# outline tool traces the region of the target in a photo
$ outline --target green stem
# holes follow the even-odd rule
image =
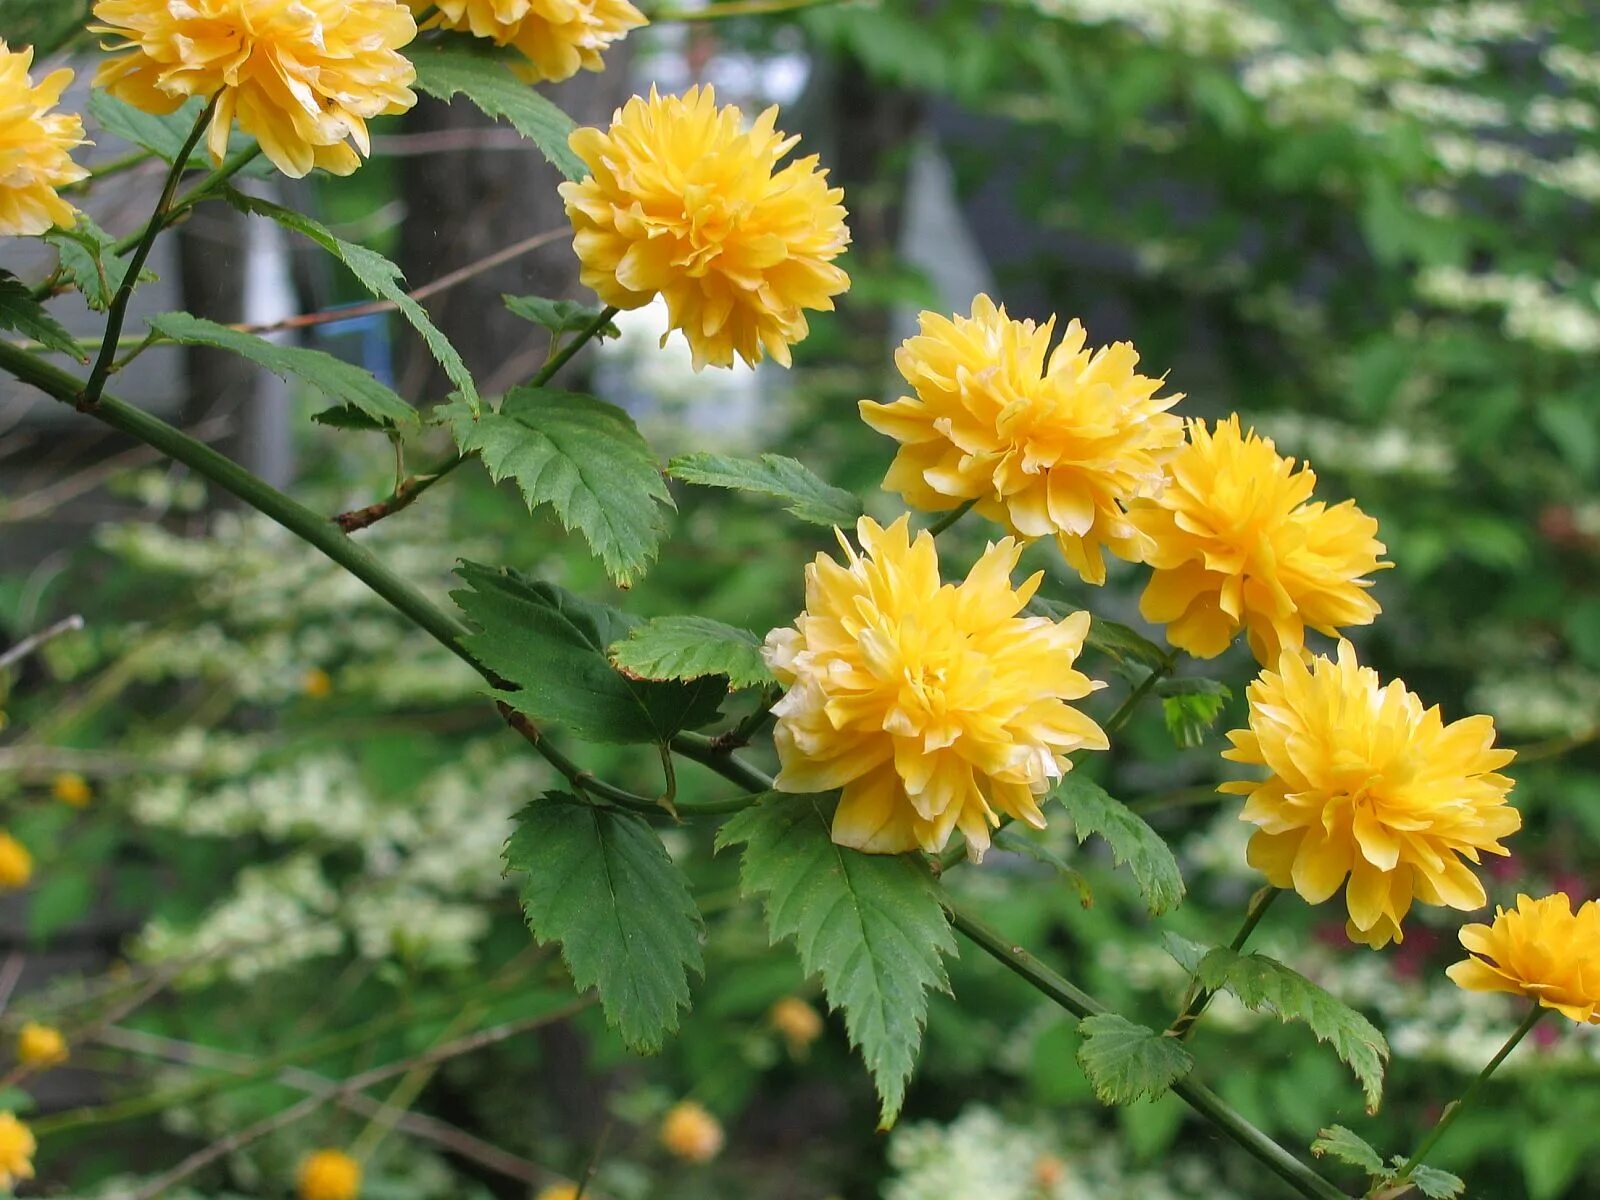
[[[169,227],[190,210],[209,197],[224,184],[260,156],[261,151],[258,145],[229,157],[221,166],[216,168],[175,202],[166,216],[164,226]],[[113,252],[120,255],[126,253],[136,245],[140,235],[134,234],[114,244]]]
[[[361,581],[495,686],[504,684],[465,648],[461,624],[337,527],[203,443],[107,393],[91,412],[97,419],[140,440],[189,467],[303,539]],[[588,773],[561,752],[530,722],[512,724],[545,759],[580,789],[637,811],[660,814],[659,802],[617,788]],[[62,369],[0,340],[0,367],[57,399],[72,404],[80,391],[77,381]],[[731,755],[717,752],[702,735],[681,734],[671,744],[683,756],[704,762],[753,793],[770,789],[771,779]],[[742,796],[729,799],[678,804],[681,812],[693,815],[715,815],[747,808],[753,797]]]
[[[1191,984],[1178,1016],[1166,1032],[1180,1039],[1188,1036],[1214,996],[1214,991],[1201,987],[1196,979]],[[1241,951],[1269,908],[1281,893],[1281,889],[1268,885],[1253,894],[1248,904],[1244,920],[1228,947],[1235,952]]]
[[[121,156],[93,169],[92,174],[84,179],[60,189],[63,194],[72,194],[87,191],[99,182],[141,165],[155,156],[151,150],[141,149]]]
[[[124,277],[108,308],[107,320],[99,354],[77,402],[79,409],[93,409],[97,403],[113,365],[129,302],[157,237],[167,225],[181,177],[215,110],[221,94],[219,90],[202,110],[181,149],[173,161],[154,212],[142,233],[138,237]]]
[[[1348,1196],[1259,1130],[1211,1090],[1189,1078],[1174,1083],[1171,1090],[1225,1134],[1309,1200],[1349,1200]],[[960,909],[947,898],[942,901],[954,927],[990,955],[1070,1013],[1081,1018],[1109,1011],[1102,1004],[1050,969],[1018,945]]]
[[[542,387],[588,342],[610,324],[621,311],[616,307],[611,306],[604,309],[568,343],[549,359],[529,383],[529,387]]]
[[[1141,703],[1173,669],[1176,664],[1170,659],[1162,665],[1151,669],[1146,677],[1135,687],[1104,724],[1103,728],[1108,735],[1121,729],[1131,717]]]
[[[1528,1014],[1499,1050],[1457,1100],[1447,1106],[1438,1121],[1392,1182],[1397,1185],[1409,1180],[1426,1156],[1437,1144],[1459,1115],[1470,1103],[1496,1070],[1543,1016],[1547,1009],[1535,1003]]]
[[[191,468],[304,540],[351,573],[459,657],[482,673],[483,669],[462,645],[460,624],[353,539],[348,538],[322,516],[280,492],[212,448],[116,397],[102,394],[92,413],[100,421],[132,436]],[[82,389],[70,373],[6,344],[0,342],[0,366],[18,378],[67,403],[75,403]]]
[[[390,496],[369,506],[339,514],[333,520],[343,532],[349,533],[366,528],[411,505],[427,490],[454,471],[466,461],[466,457],[458,452],[428,472],[408,477],[400,482]],[[589,341],[606,327],[620,311],[614,307],[608,307],[547,361],[541,369],[530,381],[529,387],[542,387]]]
[[[953,525],[963,516],[974,507],[977,502],[975,498],[966,501],[956,508],[945,514],[928,527],[927,531],[932,537],[936,538]]]
[[[685,732],[675,735],[670,742],[671,748],[681,756],[701,763],[753,794],[772,790],[773,780],[763,772],[738,758],[725,749],[720,749],[712,739],[700,734]],[[755,797],[748,796],[728,803],[721,811],[734,811],[751,803]]]

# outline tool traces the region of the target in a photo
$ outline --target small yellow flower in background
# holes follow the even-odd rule
[[[20,1062],[29,1067],[44,1068],[60,1064],[69,1058],[66,1040],[57,1028],[29,1021],[21,1029],[18,1037],[17,1056]]]
[[[711,1161],[719,1154],[724,1144],[724,1133],[720,1124],[704,1107],[692,1101],[681,1101],[670,1109],[664,1117],[659,1134],[660,1143],[671,1155],[692,1163],[701,1164]]]
[[[367,121],[377,116],[402,112],[415,105],[413,65],[399,51],[417,35],[410,9],[396,0],[97,0],[91,31],[117,38],[105,47],[115,55],[98,69],[94,84],[136,108],[157,115],[171,113],[191,97],[221,95],[207,133],[207,146],[215,162],[224,158],[233,122],[258,140],[264,153],[283,174],[299,179],[318,166],[336,175],[350,175],[370,148]]]
[[[804,1056],[813,1042],[822,1034],[824,1027],[823,1019],[813,1006],[796,997],[785,997],[774,1004],[768,1013],[768,1021],[771,1027],[785,1039],[791,1056],[798,1059]]]
[[[1044,827],[1038,801],[1072,766],[1066,755],[1078,749],[1107,749],[1107,737],[1096,723],[1067,704],[1102,686],[1074,669],[1090,622],[1083,611],[1060,621],[1018,615],[1038,586],[1042,571],[1015,589],[1009,580],[1022,548],[1010,538],[991,546],[959,585],[941,584],[936,546],[926,530],[911,542],[908,516],[885,529],[864,517],[857,526],[860,554],[843,539],[845,565],[821,554],[806,570],[806,607],[793,628],[776,629],[766,639],[765,658],[788,692],[775,707],[780,790],[802,793],[844,789],[831,829],[834,842],[872,853],[942,850],[956,827],[966,835],[969,855],[980,859],[1001,813]]]
[[[313,667],[304,672],[301,683],[301,690],[306,697],[315,700],[326,699],[333,692],[333,682],[329,674],[321,668]]]
[[[410,7],[419,18],[428,8],[437,8],[433,17],[423,22],[423,28],[439,28],[468,33],[502,47],[512,46],[528,60],[528,66],[520,72],[531,81],[563,81],[581,70],[602,71],[602,53],[631,30],[647,24],[645,16],[627,0],[436,0],[409,0]]]
[[[848,289],[848,276],[832,262],[849,243],[842,189],[830,188],[815,156],[776,166],[798,141],[774,130],[777,108],[769,108],[746,130],[737,106],[717,107],[712,87],[693,87],[683,96],[632,97],[615,115],[608,131],[581,127],[570,136],[570,145],[593,175],[559,186],[574,230],[582,282],[610,306],[635,310],[661,294],[668,307],[670,327],[684,332],[697,370],[708,364],[730,367],[736,354],[752,366],[767,353],[787,367],[790,347],[809,333],[805,310],[833,310],[832,297]]]
[[[537,1195],[535,1200],[578,1200],[578,1190],[577,1185],[570,1183],[560,1183],[546,1186]]]
[[[361,1165],[346,1153],[336,1149],[322,1149],[308,1156],[301,1165],[298,1177],[298,1200],[355,1200],[360,1190],[362,1175]]]
[[[1163,467],[1184,441],[1183,420],[1166,412],[1182,395],[1156,396],[1162,381],[1137,374],[1138,355],[1129,342],[1089,350],[1085,329],[1074,319],[1052,352],[1053,317],[1042,326],[1012,319],[986,295],[978,295],[970,317],[921,313],[918,333],[899,347],[895,364],[916,395],[884,404],[863,400],[859,409],[866,424],[902,443],[883,485],[922,511],[946,510],[977,499],[977,511],[1027,539],[1055,536],[1066,559],[1088,583],[1105,582],[1104,548],[1129,561],[1142,559],[1141,539],[1123,513],[1126,501],[1156,493],[1165,482]]]
[[[32,1179],[35,1173],[32,1158],[36,1150],[36,1140],[30,1129],[9,1111],[0,1112],[0,1188],[12,1189],[18,1181]]]
[[[1347,879],[1348,937],[1375,947],[1402,940],[1400,924],[1414,901],[1470,911],[1487,903],[1483,886],[1465,860],[1479,864],[1483,853],[1506,855],[1499,841],[1521,828],[1521,816],[1505,799],[1513,781],[1497,772],[1514,758],[1514,751],[1494,748],[1495,727],[1490,716],[1473,716],[1445,724],[1437,707],[1427,709],[1398,679],[1382,686],[1375,671],[1360,666],[1349,642],[1340,640],[1337,661],[1318,656],[1309,666],[1296,654],[1284,654],[1276,671],[1266,670],[1248,687],[1249,729],[1232,731],[1224,759],[1268,767],[1266,780],[1225,782],[1219,790],[1248,797],[1240,818],[1258,827],[1249,844],[1248,859],[1274,886],[1294,889],[1311,904],[1325,902]]]
[[[85,808],[92,798],[92,789],[87,780],[80,774],[73,772],[61,772],[52,779],[51,787],[52,795],[56,801],[74,808]]]
[[[26,847],[6,832],[0,830],[0,890],[16,890],[25,887],[33,875],[33,859]]]
[[[88,177],[88,171],[71,160],[70,151],[84,142],[82,120],[78,115],[51,112],[75,75],[71,69],[54,70],[34,85],[30,72],[33,55],[31,46],[13,51],[0,38],[0,236],[39,235],[57,226],[73,226],[76,211],[57,194],[57,189]]]
[[[1282,651],[1301,651],[1306,627],[1334,636],[1341,627],[1369,624],[1380,611],[1364,576],[1389,564],[1378,561],[1385,548],[1376,538],[1377,523],[1348,501],[1331,507],[1311,500],[1316,477],[1309,466],[1279,455],[1271,441],[1242,431],[1235,415],[1208,431],[1200,421],[1189,423],[1189,441],[1168,464],[1169,484],[1156,497],[1132,503],[1128,520],[1151,540],[1145,558],[1154,572],[1139,605],[1146,619],[1165,626],[1169,643],[1203,659],[1221,654],[1243,627],[1258,662],[1271,667]]]
[[[1600,1024],[1600,902],[1588,900],[1574,914],[1569,896],[1560,892],[1537,900],[1520,893],[1512,911],[1498,906],[1492,925],[1468,924],[1459,931],[1459,940],[1472,956],[1446,969],[1449,977],[1465,990],[1504,992],[1522,995],[1579,1023]]]

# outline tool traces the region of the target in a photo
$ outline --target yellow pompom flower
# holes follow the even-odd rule
[[[804,1056],[813,1042],[822,1034],[824,1027],[823,1019],[813,1006],[798,998],[790,996],[779,1000],[771,1008],[768,1015],[768,1023],[786,1041],[791,1056],[797,1059]]]
[[[844,789],[831,829],[834,842],[872,853],[941,850],[957,827],[966,835],[969,855],[981,859],[1002,813],[1044,827],[1038,799],[1072,767],[1067,755],[1076,750],[1108,748],[1101,727],[1068,704],[1101,686],[1074,668],[1089,626],[1089,614],[1080,611],[1061,621],[1019,615],[1038,586],[1042,571],[1014,589],[1009,578],[1022,550],[1012,538],[991,545],[960,584],[941,584],[936,544],[926,530],[911,541],[907,516],[885,529],[866,517],[858,523],[859,554],[841,537],[846,564],[821,555],[806,570],[806,608],[794,626],[769,633],[763,654],[787,693],[775,707],[780,789],[799,793]]]
[[[192,97],[219,97],[207,134],[207,147],[217,163],[224,157],[233,123],[257,139],[264,153],[283,174],[300,179],[317,166],[339,176],[352,173],[370,148],[367,122],[374,117],[406,111],[415,103],[413,66],[399,51],[416,37],[416,25],[408,7],[396,0],[96,0],[94,32],[118,38],[105,47],[115,55],[100,67],[94,84],[136,108],[157,115],[171,113]]]
[[[298,1177],[298,1200],[355,1200],[360,1191],[362,1172],[360,1164],[348,1154],[336,1149],[322,1149],[308,1156],[301,1164]]]
[[[736,354],[752,366],[767,353],[787,367],[790,347],[809,333],[805,310],[833,310],[832,297],[848,289],[848,276],[833,263],[849,242],[841,189],[830,188],[815,156],[776,165],[799,141],[775,131],[776,107],[765,110],[747,130],[737,106],[717,107],[712,87],[693,87],[683,96],[634,97],[616,113],[608,131],[580,127],[569,143],[593,174],[559,188],[574,229],[582,283],[619,309],[641,308],[659,294],[667,303],[670,327],[684,332],[697,370],[708,364],[730,366]]]
[[[664,1117],[659,1133],[660,1144],[672,1155],[685,1161],[698,1164],[709,1162],[719,1154],[724,1144],[724,1132],[719,1122],[702,1105],[686,1100],[674,1105]]]
[[[92,797],[92,788],[84,776],[75,772],[61,772],[52,779],[51,786],[52,795],[55,800],[70,807],[82,809],[88,805]]]
[[[313,667],[306,670],[301,679],[301,690],[306,697],[313,700],[323,700],[333,693],[333,682],[331,676],[323,668]]]
[[[20,1029],[17,1045],[17,1059],[24,1065],[33,1068],[45,1068],[65,1062],[69,1058],[66,1040],[59,1030],[53,1027],[29,1021]]]
[[[8,833],[0,830],[0,890],[16,890],[25,887],[31,879],[33,871],[33,858],[28,849]]]
[[[1437,706],[1427,709],[1398,679],[1382,686],[1377,673],[1358,664],[1352,645],[1341,639],[1336,662],[1320,655],[1308,666],[1298,654],[1283,654],[1276,671],[1266,670],[1248,687],[1249,729],[1232,731],[1223,758],[1268,768],[1266,780],[1225,782],[1219,790],[1248,797],[1240,818],[1258,827],[1249,844],[1248,860],[1279,888],[1292,888],[1313,905],[1329,899],[1347,880],[1348,937],[1375,947],[1402,940],[1401,923],[1413,901],[1471,911],[1487,903],[1482,884],[1464,859],[1477,865],[1483,853],[1506,855],[1499,841],[1521,827],[1521,815],[1505,801],[1512,781],[1498,772],[1514,758],[1514,751],[1494,748],[1495,727],[1490,716],[1472,716],[1446,724]]]
[[[0,38],[0,236],[39,235],[57,226],[72,226],[76,211],[56,193],[58,189],[87,177],[88,171],[71,160],[70,151],[84,142],[82,120],[78,115],[51,112],[75,75],[71,69],[57,69],[34,84],[30,72],[34,52],[30,46],[13,51]]]
[[[1515,910],[1498,907],[1492,925],[1468,924],[1459,931],[1459,940],[1471,956],[1447,969],[1448,976],[1465,990],[1503,992],[1522,995],[1579,1023],[1600,1024],[1600,902],[1588,900],[1574,914],[1569,896],[1560,892],[1537,900],[1519,893]]]
[[[578,1189],[576,1185],[571,1183],[559,1183],[546,1186],[537,1195],[536,1200],[578,1200]]]
[[[1054,536],[1067,560],[1088,583],[1105,582],[1104,549],[1133,562],[1142,558],[1141,538],[1125,516],[1124,505],[1135,497],[1153,495],[1164,483],[1163,465],[1184,442],[1183,421],[1167,411],[1182,395],[1156,396],[1162,381],[1137,374],[1138,353],[1126,342],[1090,350],[1083,326],[1074,319],[1052,352],[1053,317],[1042,326],[1012,319],[986,295],[976,296],[970,317],[921,313],[918,334],[906,340],[896,354],[896,367],[916,394],[885,404],[862,400],[859,409],[866,424],[902,443],[883,485],[922,511],[947,510],[976,499],[976,510],[1026,539]]]
[[[464,32],[502,47],[511,46],[527,60],[528,66],[520,71],[531,82],[565,80],[581,70],[602,71],[602,53],[631,30],[647,24],[645,16],[627,0],[436,0],[409,0],[410,7],[419,17],[431,7],[437,10],[422,26]]]
[[[31,1130],[10,1111],[2,1111],[0,1115],[0,1189],[10,1190],[19,1181],[33,1178],[35,1173],[32,1161],[36,1148],[36,1140]]]
[[[1309,466],[1279,455],[1271,441],[1242,431],[1235,415],[1208,431],[1201,422],[1190,422],[1188,442],[1167,465],[1169,484],[1153,498],[1134,501],[1128,521],[1149,539],[1145,559],[1154,570],[1139,605],[1146,619],[1166,626],[1169,643],[1203,659],[1220,655],[1243,627],[1258,662],[1271,667],[1283,651],[1301,651],[1307,626],[1333,637],[1341,627],[1369,624],[1380,610],[1363,577],[1390,564],[1378,561],[1386,547],[1376,539],[1377,524],[1349,501],[1331,507],[1311,499],[1316,477]]]

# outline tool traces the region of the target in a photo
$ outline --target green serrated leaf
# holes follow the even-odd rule
[[[892,1125],[901,1107],[925,1026],[928,989],[949,990],[941,955],[955,955],[957,948],[931,878],[924,867],[907,856],[867,855],[833,844],[830,831],[834,802],[831,797],[771,793],[764,801],[740,813],[718,831],[717,847],[744,844],[740,881],[746,894],[763,894],[771,942],[793,937],[805,972],[820,975],[830,1006],[844,1011],[847,1032],[873,1076],[882,1104],[882,1126]]]
[[[1020,854],[1059,872],[1076,890],[1081,906],[1086,909],[1091,908],[1094,902],[1092,889],[1086,877],[1059,855],[1014,825],[1009,825],[996,830],[992,837],[993,846],[998,850]]]
[[[1193,748],[1202,744],[1219,719],[1232,695],[1231,690],[1219,681],[1201,678],[1162,679],[1155,690],[1162,698],[1164,720],[1169,733],[1180,747]]]
[[[1140,817],[1107,793],[1100,785],[1076,772],[1070,772],[1057,786],[1052,794],[1070,814],[1080,845],[1091,834],[1099,834],[1111,848],[1114,861],[1130,868],[1152,914],[1160,914],[1180,903],[1186,891],[1176,859],[1161,837]]]
[[[150,319],[150,327],[167,339],[181,344],[211,346],[239,355],[285,379],[293,376],[312,386],[337,405],[351,407],[380,424],[402,429],[420,428],[417,411],[363,369],[321,351],[278,343],[185,313],[167,313]]]
[[[1142,1097],[1156,1098],[1192,1070],[1195,1061],[1182,1043],[1114,1013],[1103,1013],[1084,1018],[1077,1026],[1083,1038],[1077,1057],[1099,1100],[1104,1104],[1118,1105],[1129,1104]]]
[[[155,115],[135,108],[103,89],[93,89],[87,104],[89,113],[103,129],[125,140],[154,153],[167,162],[172,163],[181,151],[205,103],[203,99],[195,97],[167,115]]]
[[[89,306],[96,311],[105,311],[125,278],[130,263],[128,259],[113,252],[115,240],[86,216],[79,212],[74,228],[55,228],[42,236],[43,240],[58,248],[62,281],[76,287],[83,295]],[[141,279],[153,279],[154,275],[147,271]]]
[[[1376,1112],[1381,1101],[1383,1079],[1389,1048],[1381,1032],[1361,1014],[1281,962],[1257,953],[1242,953],[1220,946],[1207,953],[1195,975],[1206,989],[1228,991],[1249,1009],[1270,1012],[1285,1022],[1302,1021],[1350,1067],[1363,1087],[1368,1112]]]
[[[1192,976],[1198,971],[1200,963],[1211,948],[1170,931],[1165,931],[1162,936],[1163,945],[1168,954],[1181,966],[1186,974]]]
[[[403,277],[399,268],[380,254],[337,237],[319,223],[295,211],[259,198],[228,189],[225,194],[229,202],[240,211],[266,217],[312,240],[347,267],[370,293],[392,303],[423,339],[433,356],[473,410],[477,411],[481,404],[474,382],[459,354],[418,303],[401,288]]]
[[[32,297],[30,289],[9,271],[0,270],[0,329],[10,330],[41,344],[45,348],[69,355],[80,363],[88,363],[88,357],[69,332],[62,326]]]
[[[773,497],[784,503],[785,510],[804,521],[825,526],[853,527],[862,510],[860,501],[850,493],[827,484],[795,459],[775,454],[763,454],[756,461],[711,453],[697,453],[675,458],[669,463],[668,474],[689,483],[755,493]]]
[[[503,299],[508,310],[514,315],[539,325],[555,335],[580,332],[594,323],[601,315],[602,309],[582,305],[570,300],[554,300],[541,297],[504,295]],[[606,322],[595,335],[600,339],[620,337],[620,329],[612,322]]]
[[[1348,1128],[1340,1125],[1334,1125],[1321,1130],[1311,1145],[1311,1151],[1314,1156],[1321,1157],[1327,1155],[1360,1169],[1370,1176],[1380,1179],[1387,1179],[1394,1173],[1385,1166],[1379,1153],[1367,1142]]]
[[[465,404],[443,405],[439,411],[463,454],[478,453],[494,481],[514,478],[530,509],[549,503],[565,529],[580,531],[618,585],[626,587],[639,577],[655,557],[665,525],[663,506],[673,504],[652,452],[625,411],[589,396],[547,389],[518,388],[507,395],[499,411],[474,412]]]
[[[754,687],[775,682],[760,653],[761,641],[754,633],[704,617],[686,615],[659,617],[635,627],[626,639],[611,646],[611,660],[624,671],[649,679],[696,679],[709,676],[723,676],[736,688]]]
[[[172,163],[180,152],[204,106],[203,99],[193,98],[171,113],[163,115],[152,114],[133,107],[108,92],[97,89],[91,92],[87,107],[90,114],[105,131],[153,153],[168,163]],[[257,144],[255,139],[242,134],[235,128],[229,143],[230,159],[253,155]],[[268,177],[277,170],[266,158],[254,158],[239,169],[238,173],[256,177]],[[189,160],[191,168],[209,166],[206,148],[202,145],[194,150]]]
[[[1171,664],[1170,653],[1129,626],[1095,616],[1092,620],[1084,642],[1087,647],[1123,664],[1137,664],[1153,669],[1167,669]]]
[[[1462,1195],[1465,1189],[1465,1181],[1455,1175],[1433,1167],[1420,1165],[1413,1170],[1410,1180],[1428,1200],[1453,1200]]]
[[[596,988],[608,1021],[631,1048],[653,1054],[678,1027],[680,1011],[689,1006],[688,973],[703,974],[700,943],[702,923],[682,872],[671,860],[654,830],[639,816],[586,804],[569,794],[548,794],[520,811],[505,851],[507,869],[522,873],[520,892],[524,913],[539,942],[558,942],[575,985],[582,990]]]
[[[459,50],[415,47],[409,54],[416,69],[415,88],[448,103],[457,94],[463,95],[488,116],[505,119],[537,146],[549,161],[569,179],[582,179],[589,171],[567,144],[575,125],[569,117],[531,85],[518,78],[507,63],[490,56]]]
[[[717,680],[654,682],[630,679],[613,668],[606,654],[610,646],[627,635],[635,620],[614,609],[578,598],[553,584],[531,581],[517,574],[463,562],[457,572],[469,587],[452,595],[480,631],[464,638],[467,648],[487,668],[519,689],[503,694],[506,702],[537,721],[553,723],[586,740],[607,743],[662,743],[682,729],[698,727],[714,719],[726,692]]]

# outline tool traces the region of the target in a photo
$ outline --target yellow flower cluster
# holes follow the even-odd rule
[[[59,1030],[53,1027],[29,1021],[20,1029],[17,1046],[17,1057],[19,1062],[30,1068],[47,1068],[67,1061],[69,1056],[66,1040]]]
[[[1487,902],[1482,884],[1463,859],[1477,864],[1483,854],[1507,854],[1499,841],[1521,827],[1520,814],[1505,801],[1512,782],[1498,771],[1515,757],[1512,751],[1494,748],[1494,722],[1484,715],[1445,724],[1437,707],[1427,708],[1398,680],[1382,685],[1375,671],[1359,665],[1349,641],[1339,642],[1337,661],[1319,656],[1308,666],[1298,654],[1284,653],[1275,671],[1264,671],[1248,689],[1249,729],[1232,731],[1225,759],[1267,768],[1266,780],[1224,783],[1220,790],[1248,797],[1240,818],[1258,827],[1249,844],[1249,859],[1275,886],[1295,889],[1310,903],[1321,903],[1346,884],[1350,939],[1378,947],[1402,939],[1400,924],[1414,900],[1472,911]]]
[[[581,127],[570,136],[570,146],[593,174],[559,188],[574,229],[582,283],[619,309],[641,308],[659,294],[665,299],[671,327],[684,333],[697,370],[706,365],[731,366],[735,355],[754,366],[766,353],[787,367],[791,346],[808,335],[807,310],[832,310],[834,296],[846,290],[849,278],[833,263],[849,242],[840,188],[830,188],[815,156],[777,166],[798,141],[775,130],[776,107],[767,109],[747,129],[737,106],[718,107],[712,87],[692,88],[683,96],[633,97],[616,114],[608,131]]]
[[[153,114],[171,113],[193,96],[217,100],[206,139],[210,154],[219,163],[225,154],[232,125],[256,137],[265,155],[285,174],[299,179],[317,166],[339,176],[353,172],[370,148],[367,122],[377,116],[402,112],[415,104],[413,65],[399,51],[416,37],[416,25],[408,7],[393,0],[97,0],[92,31],[110,36],[113,55],[97,72],[96,84],[134,107]]]
[[[0,829],[0,891],[22,889],[31,881],[33,870],[33,858],[27,848],[8,833]]]
[[[769,1025],[786,1041],[791,1058],[800,1059],[806,1055],[812,1043],[823,1034],[824,1026],[823,1018],[812,1005],[797,997],[789,996],[778,1000],[769,1011],[768,1018]]]
[[[1154,497],[1134,503],[1128,519],[1148,540],[1146,560],[1154,571],[1140,601],[1144,618],[1166,626],[1170,643],[1202,659],[1220,655],[1242,628],[1259,663],[1271,667],[1283,651],[1301,651],[1307,626],[1333,636],[1341,627],[1369,624],[1380,610],[1364,577],[1383,566],[1376,522],[1347,501],[1332,507],[1311,498],[1316,479],[1310,468],[1278,454],[1271,441],[1242,431],[1236,415],[1210,429],[1192,421],[1187,443],[1168,465],[1170,483]]]
[[[328,1148],[319,1150],[308,1156],[302,1163],[298,1174],[297,1189],[299,1200],[355,1200],[360,1191],[362,1173],[361,1164],[342,1150]]]
[[[435,14],[423,22],[423,28],[441,28],[469,33],[503,47],[512,47],[528,61],[522,73],[532,81],[561,81],[582,70],[601,71],[603,52],[633,29],[646,24],[645,16],[627,0],[436,0],[409,0],[410,7],[419,18],[431,8]]]
[[[916,395],[883,404],[862,400],[859,411],[868,425],[902,444],[884,483],[920,510],[939,511],[977,500],[976,509],[1025,539],[1054,536],[1068,562],[1091,584],[1105,582],[1103,548],[1134,562],[1144,557],[1141,539],[1124,512],[1131,499],[1156,493],[1165,481],[1163,465],[1183,443],[1183,421],[1167,412],[1182,395],[1156,396],[1162,382],[1136,373],[1139,356],[1125,341],[1090,351],[1084,327],[1072,320],[1054,351],[1050,346],[1054,322],[1014,321],[986,295],[977,296],[970,317],[920,314],[920,332],[900,346],[895,364]]]
[[[89,172],[71,160],[70,151],[84,142],[81,117],[51,112],[75,74],[67,68],[53,71],[35,84],[31,78],[32,48],[12,50],[0,38],[0,236],[39,235],[54,227],[74,224],[75,210],[57,194],[57,189],[85,178]]]
[[[703,1106],[693,1101],[684,1100],[676,1104],[666,1113],[659,1131],[659,1139],[662,1147],[675,1157],[691,1163],[703,1164],[715,1158],[723,1148],[725,1137],[721,1124]]]
[[[51,784],[52,797],[59,802],[73,808],[85,808],[92,798],[92,789],[89,783],[82,775],[75,772],[61,772],[54,777]]]
[[[0,1189],[11,1190],[18,1181],[32,1179],[35,1173],[32,1161],[36,1148],[36,1140],[31,1130],[10,1111],[2,1111],[0,1115]]]
[[[1569,896],[1559,893],[1536,900],[1520,893],[1513,910],[1498,907],[1492,925],[1470,924],[1459,930],[1460,943],[1469,951],[1469,958],[1448,968],[1447,975],[1463,989],[1520,994],[1579,1023],[1600,1024],[1600,902],[1588,900],[1574,914]]]
[[[1061,620],[1019,615],[1038,586],[1042,572],[1015,589],[1010,580],[1022,548],[1010,538],[990,546],[959,585],[942,584],[935,542],[926,531],[911,540],[907,516],[885,529],[867,517],[858,522],[859,553],[841,535],[845,564],[821,554],[806,570],[806,607],[794,627],[772,631],[764,655],[788,693],[773,709],[781,769],[775,786],[794,793],[844,789],[831,827],[835,842],[870,852],[939,851],[959,827],[972,857],[980,859],[1002,814],[1044,826],[1038,799],[1072,767],[1067,755],[1079,749],[1106,750],[1108,742],[1100,726],[1068,704],[1101,686],[1074,668],[1090,623],[1086,612]]]

